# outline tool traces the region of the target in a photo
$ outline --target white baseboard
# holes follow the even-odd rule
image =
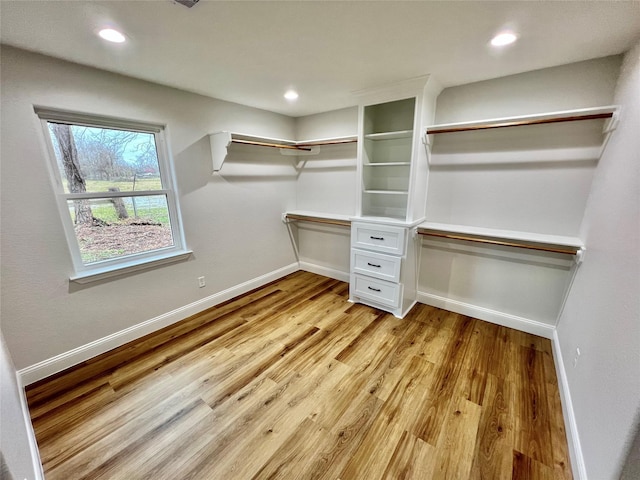
[[[299,270],[299,265],[297,262],[222,291],[179,308],[94,341],[20,370],[18,372],[21,385],[25,386],[52,375],[136,339],[170,325],[202,311],[240,295]]]
[[[576,480],[587,480],[587,474],[578,433],[577,424],[572,404],[569,386],[560,346],[557,330],[553,334],[552,342],[554,361],[560,394],[566,433],[573,475]]]
[[[418,302],[422,303],[479,319],[492,323],[515,329],[550,339],[552,339],[555,331],[555,326],[529,319],[455,300],[429,293],[423,292],[418,292]]]
[[[20,374],[16,371],[16,379],[19,389],[20,403],[28,441],[30,454],[34,476],[34,480],[44,480],[44,474],[36,438],[31,419],[26,395]]]
[[[299,263],[301,270],[317,274],[345,282],[349,282],[350,278],[349,272],[346,272],[310,263],[301,261]]]

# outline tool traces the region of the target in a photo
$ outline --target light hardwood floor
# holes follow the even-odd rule
[[[106,479],[228,480],[243,479],[564,479],[572,478],[550,342],[545,339],[419,304],[402,320],[372,308],[347,302],[348,284],[305,272],[299,272],[94,359],[27,388],[30,409],[47,480]]]

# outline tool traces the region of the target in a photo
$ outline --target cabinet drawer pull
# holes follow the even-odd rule
[[[371,239],[376,240],[384,240],[384,237],[382,237],[370,236]]]
[[[381,291],[380,289],[374,288],[370,286],[366,287],[370,290],[378,292],[382,292]]]
[[[367,262],[367,265],[372,267],[381,268],[381,265],[371,264],[373,263]]]

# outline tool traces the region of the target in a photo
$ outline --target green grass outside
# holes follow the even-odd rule
[[[168,209],[161,207],[139,207],[136,209],[137,213],[137,218],[151,220],[154,222],[164,225],[169,225],[169,220]],[[92,210],[93,216],[106,222],[111,224],[119,222],[115,209],[112,204],[103,204],[101,205],[92,205]],[[135,218],[133,207],[127,207],[127,212],[130,218]]]
[[[167,226],[170,224],[169,219],[169,214],[167,208],[161,207],[147,207],[139,204],[144,201],[144,197],[140,197],[137,201],[139,202],[136,211],[138,216],[134,215],[134,209],[128,205],[126,209],[130,219],[133,218],[146,219]],[[92,203],[91,208],[93,217],[97,218],[111,224],[115,224],[120,222],[117,216],[114,206],[110,203],[105,203],[98,204]],[[70,208],[70,213],[73,221],[75,222],[75,213],[73,208]]]
[[[134,191],[134,185],[133,178],[129,180],[119,180],[115,181],[97,180],[86,180],[86,192],[106,192],[110,188],[114,187],[119,188],[120,191]],[[135,191],[154,190],[158,190],[162,189],[161,181],[159,177],[154,178],[136,178],[135,185]],[[64,183],[65,192],[69,193],[67,183],[65,180]]]

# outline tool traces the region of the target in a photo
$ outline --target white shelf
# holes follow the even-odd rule
[[[405,216],[379,215],[363,215],[359,217],[350,217],[350,221],[363,221],[384,224],[390,225],[407,227],[411,228],[416,227],[424,220],[419,218],[417,221],[407,222]]]
[[[407,138],[411,138],[413,134],[413,130],[404,130],[400,131],[388,132],[368,134],[364,135],[365,139],[376,141],[398,139]]]
[[[568,247],[576,249],[580,249],[584,248],[584,243],[579,238],[575,237],[561,236],[508,230],[494,229],[471,226],[451,224],[446,224],[430,222],[424,222],[417,226],[422,229],[430,230],[449,233],[509,240],[547,245]]]
[[[407,167],[411,165],[411,162],[382,162],[378,163],[365,163],[364,166],[367,167],[388,167],[403,166],[407,166]]]
[[[432,125],[427,128],[427,135],[433,134],[462,132],[466,131],[521,126],[584,120],[603,118],[611,118],[615,122],[615,118],[618,106],[603,106],[590,108],[560,111],[540,114],[506,117],[472,121]]]
[[[398,195],[408,195],[409,191],[399,190],[364,190],[364,193],[375,194]]]
[[[278,148],[281,154],[297,156],[312,155],[319,154],[321,146],[337,145],[357,142],[357,136],[344,136],[300,141],[272,138],[225,131],[209,134],[211,153],[214,172],[219,171],[222,167],[229,153],[229,149],[233,143],[245,144],[260,147]]]

